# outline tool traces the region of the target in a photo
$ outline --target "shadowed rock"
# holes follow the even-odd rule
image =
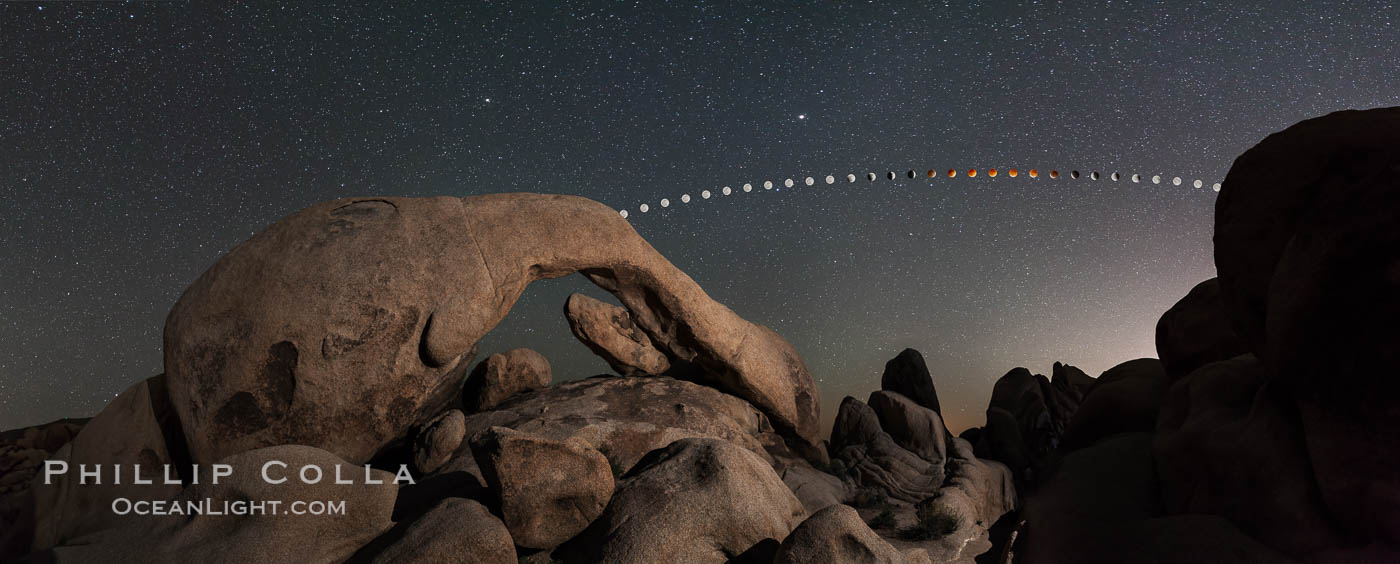
[[[881,389],[898,393],[941,415],[941,409],[931,375],[921,354],[913,349],[904,349],[898,355],[887,362],[881,380]]]
[[[833,428],[830,447],[832,458],[843,461],[848,476],[861,486],[878,488],[894,498],[914,503],[934,495],[942,483],[945,475],[942,463],[936,465],[901,447],[881,428],[879,418],[871,408],[858,399],[846,397],[840,406]]]
[[[1027,522],[1024,549],[1016,554],[1028,562],[1071,562],[1089,564],[1114,564],[1124,562],[1222,562],[1283,564],[1291,561],[1245,534],[1221,517],[1200,515],[1162,516],[1151,450],[1152,436],[1146,433],[1122,433],[1066,455],[1058,471],[1027,502],[1023,514]]]
[[[471,450],[487,485],[496,497],[504,523],[516,545],[534,549],[551,549],[580,532],[601,514],[613,492],[614,478],[607,459],[583,440],[576,438],[560,441],[549,440],[501,427],[493,427],[471,438]]]
[[[713,439],[684,439],[649,454],[621,479],[616,491],[602,515],[579,536],[554,552],[554,556],[569,562],[647,563],[664,562],[724,563],[766,539],[785,538],[807,513],[767,463],[746,449]]]
[[[574,293],[568,299],[564,308],[572,333],[592,351],[601,357],[620,375],[629,376],[660,375],[670,369],[669,359],[653,345],[649,337],[634,323],[626,309],[606,303],[583,294]]]
[[[1029,477],[1028,471],[1041,462],[1058,444],[1059,434],[1047,395],[1054,393],[1052,384],[1043,376],[1031,374],[1026,368],[1017,367],[998,379],[993,388],[987,411],[987,423],[979,437],[978,456],[1006,463],[1020,480]]]
[[[818,397],[810,373],[792,346],[768,328],[748,322],[707,296],[702,289],[647,244],[613,209],[580,197],[516,193],[457,198],[347,198],[315,205],[281,220],[230,251],[185,291],[166,320],[164,355],[171,393],[195,461],[210,462],[227,454],[271,444],[294,443],[320,446],[356,462],[366,460],[448,406],[459,388],[476,342],[503,319],[530,282],[579,272],[618,297],[656,346],[674,357],[698,366],[704,382],[754,403],[808,456],[818,458]]]
[[[418,472],[427,473],[435,470],[452,457],[462,442],[465,434],[465,417],[460,410],[453,409],[444,413],[427,425],[420,433],[414,448],[414,462]]]
[[[1102,438],[1125,432],[1151,432],[1156,428],[1159,408],[1166,394],[1168,381],[1161,362],[1156,359],[1146,358],[1122,363],[1104,372],[1085,396],[1063,436],[1062,450],[1072,450],[1092,444]]]
[[[1338,112],[1302,122],[1269,136],[1235,160],[1216,203],[1215,255],[1223,299],[1235,327],[1297,404],[1309,456],[1326,508],[1341,528],[1400,547],[1400,456],[1400,382],[1394,371],[1400,362],[1400,252],[1400,108],[1391,108]]]
[[[0,432],[0,561],[6,561],[29,552],[34,539],[36,510],[32,485],[43,470],[44,461],[73,439],[86,423],[87,419],[60,419],[46,424]]]
[[[468,376],[463,387],[463,404],[469,412],[478,412],[492,409],[513,395],[523,392],[543,388],[549,385],[552,379],[552,370],[547,359],[531,349],[518,348],[503,353],[493,354],[479,364]]]
[[[854,508],[846,505],[833,505],[814,514],[802,522],[783,540],[773,564],[802,564],[820,562],[857,564],[907,564],[905,556],[868,527]]]
[[[1226,314],[1218,279],[1213,278],[1198,284],[1184,297],[1163,314],[1156,326],[1156,349],[1170,379],[1174,381],[1196,369],[1212,362],[1226,360],[1247,352],[1245,346],[1239,339]]]
[[[1331,546],[1339,540],[1326,518],[1318,488],[1313,480],[1309,461],[1291,404],[1266,385],[1264,367],[1251,354],[1207,365],[1176,382],[1163,404],[1154,441],[1154,452],[1166,511],[1176,514],[1211,514],[1229,518],[1246,533],[1290,554],[1307,554]]]

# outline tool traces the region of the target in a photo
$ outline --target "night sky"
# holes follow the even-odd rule
[[[184,288],[226,251],[278,218],[318,201],[356,195],[430,196],[522,191],[579,194],[624,209],[639,232],[719,301],[788,338],[805,358],[822,390],[825,427],[841,397],[877,390],[883,362],[906,346],[925,353],[951,429],[980,425],[993,380],[1017,365],[1046,374],[1057,359],[1096,374],[1123,360],[1155,355],[1152,330],[1160,313],[1214,271],[1210,245],[1214,191],[1235,156],[1269,133],[1331,110],[1400,105],[1400,10],[1390,3],[1098,3],[1022,6],[788,4],[783,7],[691,4],[411,3],[370,7],[14,2],[0,9],[0,429],[95,413],[124,387],[160,371],[163,318]],[[569,292],[606,293],[573,276],[532,285],[506,321],[482,342],[483,354],[528,345],[551,359],[556,380],[606,372],[608,368],[571,337],[561,309]],[[996,177],[884,180],[884,171],[987,168],[1083,170],[1080,180]],[[1090,170],[1183,177],[1182,186],[1088,180]],[[718,193],[749,181],[755,192]]]

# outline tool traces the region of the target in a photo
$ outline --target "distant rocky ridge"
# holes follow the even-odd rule
[[[1400,119],[1400,108],[1331,114],[1276,133],[1236,160],[1217,203],[1216,256],[1219,278],[1201,283],[1162,316],[1156,328],[1159,359],[1129,360],[1095,377],[1058,362],[1047,377],[1018,367],[996,381],[983,425],[952,436],[943,423],[936,382],[917,350],[904,350],[886,364],[879,391],[841,402],[828,443],[817,440],[816,387],[797,353],[782,337],[711,300],[608,209],[580,198],[515,193],[462,199],[346,199],[313,206],[267,229],[219,261],[175,305],[166,326],[166,373],[135,383],[95,417],[0,433],[0,560],[79,562],[143,561],[480,562],[999,562],[1396,562],[1400,555],[1400,381],[1391,376],[1400,351]],[[555,384],[550,361],[530,349],[499,351],[474,364],[475,342],[502,318],[529,281],[578,271],[618,297],[621,307],[578,293],[563,308],[574,334],[618,373]],[[151,500],[345,500],[352,509],[343,515],[117,516],[109,507],[117,497]],[[78,485],[73,473],[42,484],[40,468],[46,460],[171,469],[183,483]],[[266,484],[255,470],[270,461],[352,469],[354,484]],[[238,467],[237,476],[212,484],[210,462]],[[414,482],[392,479],[402,466]]]

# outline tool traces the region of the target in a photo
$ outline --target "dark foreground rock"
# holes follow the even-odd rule
[[[783,441],[768,423],[767,417],[749,403],[705,386],[669,378],[626,378],[603,376],[564,383],[519,396],[491,411],[467,416],[467,435],[472,436],[492,426],[506,427],[544,438],[561,441],[574,437],[584,440],[605,455],[619,474],[630,468],[649,451],[665,447],[676,440],[689,437],[721,439],[749,450],[765,460],[772,460],[769,449],[782,449]],[[472,458],[464,446],[444,468],[466,469],[460,466]]]
[[[1156,327],[1156,350],[1170,380],[1174,381],[1207,364],[1232,358],[1248,351],[1237,335],[1226,313],[1218,279],[1213,278],[1198,284],[1186,295],[1161,316]]]
[[[1359,534],[1358,544],[1374,540],[1400,547],[1400,475],[1393,471],[1400,463],[1400,379],[1393,377],[1400,360],[1400,258],[1400,107],[1338,112],[1302,122],[1270,136],[1237,158],[1216,201],[1215,254],[1222,296],[1231,321],[1248,346],[1270,370],[1266,378],[1295,402],[1311,467],[1326,510],[1340,529]]]
[[[422,473],[428,473],[438,468],[449,459],[462,443],[465,433],[465,417],[460,410],[453,409],[446,412],[436,418],[420,431],[413,451],[415,467]]]
[[[885,492],[890,497],[915,503],[936,494],[943,482],[945,474],[942,462],[935,464],[900,446],[881,427],[879,418],[871,408],[856,398],[846,397],[840,406],[832,432],[830,447],[833,459],[841,461],[845,474],[857,484]]]
[[[165,485],[165,466],[171,465],[171,475],[178,480],[180,469],[167,444],[162,414],[170,409],[164,400],[164,376],[156,376],[137,383],[118,395],[69,442],[48,458],[67,466],[68,472],[55,476],[50,483],[44,483],[41,475],[33,484],[35,519],[32,549],[39,550],[63,544],[85,535],[124,524],[132,520],[112,512],[112,502],[119,498],[154,500],[169,500],[181,491],[180,485]],[[80,469],[100,464],[108,470],[106,479],[81,483]],[[142,478],[155,481],[150,485],[135,485],[133,473],[139,470]],[[112,472],[115,467],[126,474],[120,482]]]

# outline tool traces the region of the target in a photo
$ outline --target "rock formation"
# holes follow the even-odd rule
[[[1198,284],[1161,317],[1156,327],[1156,349],[1169,379],[1173,381],[1208,363],[1230,359],[1248,351],[1237,335],[1226,313],[1218,279],[1213,278]]]
[[[1104,372],[1085,395],[1082,403],[1074,414],[1062,438],[1062,449],[1071,450],[1091,444],[1102,438],[1124,432],[1151,432],[1156,428],[1159,407],[1166,393],[1168,380],[1160,360],[1147,358],[1129,361],[1118,365]]]
[[[867,404],[876,415],[881,429],[890,435],[895,443],[936,466],[942,467],[946,458],[946,439],[949,435],[938,413],[917,403],[906,397],[895,392],[881,390],[872,393]]]
[[[487,485],[494,495],[504,523],[516,545],[534,549],[551,549],[579,533],[601,514],[614,492],[614,476],[606,458],[582,439],[573,438],[563,441],[548,440],[502,427],[492,427],[471,438],[471,449]]]
[[[773,564],[802,564],[820,562],[858,564],[907,564],[905,556],[874,532],[863,522],[855,509],[845,505],[833,505],[814,514],[801,523],[783,540]]]
[[[911,502],[923,500],[936,494],[944,479],[944,469],[941,463],[936,465],[901,447],[881,428],[879,418],[870,407],[854,398],[846,397],[840,405],[831,436],[831,457],[842,462],[846,473],[858,484],[879,489],[887,493],[890,497]]]
[[[503,523],[478,502],[464,498],[450,497],[443,500],[407,527],[397,539],[371,560],[375,564],[388,564],[406,562],[451,562],[467,564],[514,564],[518,562],[517,553],[510,534]]]
[[[532,194],[504,194],[461,198],[351,198],[315,205],[279,221],[229,252],[187,289],[166,319],[164,356],[172,401],[180,416],[194,461],[209,462],[228,454],[272,444],[297,443],[323,447],[357,463],[368,459],[451,404],[476,342],[503,318],[531,281],[579,272],[618,297],[659,350],[698,366],[706,383],[752,402],[807,456],[818,457],[818,399],[812,377],[793,348],[772,330],[746,321],[715,301],[647,244],[615,210],[580,197]]]
[[[881,380],[881,390],[898,393],[931,410],[941,416],[941,409],[935,387],[923,357],[918,351],[911,349],[904,349],[898,355],[887,362]]]
[[[766,460],[770,460],[769,450],[781,450],[784,443],[768,423],[767,417],[747,402],[708,387],[669,378],[624,378],[604,376],[563,383],[519,396],[495,410],[467,416],[467,436],[472,436],[492,426],[506,427],[559,442],[575,436],[598,449],[620,473],[630,468],[647,453],[683,438],[716,438],[744,447]],[[470,461],[471,455],[463,447],[446,468],[462,468],[455,463]]]
[[[453,409],[443,413],[424,427],[419,433],[414,446],[414,466],[421,473],[432,472],[448,461],[461,444],[465,436],[465,417],[460,410]]]
[[[40,475],[33,484],[35,519],[33,550],[52,547],[93,532],[118,526],[129,521],[111,510],[111,502],[118,498],[165,500],[174,497],[182,488],[164,484],[165,466],[170,464],[173,477],[179,477],[180,468],[167,445],[160,414],[165,409],[163,398],[164,377],[158,376],[137,383],[118,395],[69,442],[52,455],[51,459],[65,463],[69,470],[46,483]],[[82,483],[79,469],[100,464],[107,468],[106,479]],[[133,484],[138,465],[142,478],[156,481],[151,485]],[[111,473],[123,471],[128,475],[119,477]]]
[[[1163,405],[1154,441],[1154,455],[1166,512],[1173,514],[1210,514],[1227,518],[1245,532],[1289,554],[1308,554],[1336,544],[1339,538],[1326,517],[1319,490],[1313,480],[1304,442],[1290,404],[1275,386],[1266,385],[1266,368],[1250,354],[1200,367],[1173,386]]]
[[[30,552],[34,533],[36,509],[32,484],[41,472],[45,461],[77,435],[87,421],[80,419],[63,419],[46,424],[0,433],[0,560],[8,560]]]
[[[1267,138],[1235,160],[1216,203],[1215,254],[1222,295],[1230,319],[1248,346],[1271,371],[1267,378],[1288,392],[1296,404],[1311,464],[1326,510],[1344,530],[1363,531],[1362,537],[1400,546],[1400,477],[1393,470],[1400,462],[1400,405],[1393,400],[1400,392],[1400,380],[1390,376],[1400,362],[1400,277],[1400,137],[1400,107],[1338,112],[1299,123]]]
[[[655,347],[646,333],[633,322],[630,314],[626,309],[603,302],[585,295],[575,293],[566,300],[565,311],[572,333],[592,351],[601,357],[621,376],[661,375],[671,368],[667,356]]]
[[[683,439],[650,453],[623,477],[605,511],[588,529],[553,554],[569,562],[650,563],[663,562],[724,563],[764,540],[785,538],[807,515],[803,507],[765,461],[746,449],[715,439]]]
[[[520,348],[492,355],[477,365],[464,381],[462,394],[463,404],[469,412],[473,413],[492,409],[517,393],[544,388],[552,381],[552,370],[547,359],[533,350]]]

